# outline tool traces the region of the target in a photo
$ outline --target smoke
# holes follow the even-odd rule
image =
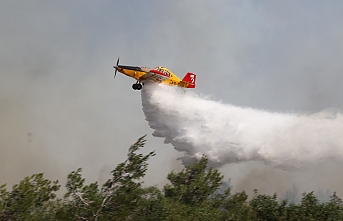
[[[337,109],[330,109],[314,114],[276,113],[256,109],[239,107],[207,99],[192,93],[186,92],[179,88],[153,84],[147,84],[142,91],[142,100],[143,110],[150,127],[154,130],[153,136],[164,138],[164,143],[171,143],[177,151],[184,152],[184,156],[180,158],[184,164],[188,164],[205,154],[209,159],[209,165],[217,167],[231,163],[261,161],[268,165],[286,170],[304,169],[313,164],[328,159],[340,161],[343,157],[343,139],[340,133],[343,129],[343,120],[342,115]]]

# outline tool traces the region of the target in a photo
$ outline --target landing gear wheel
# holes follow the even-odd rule
[[[142,88],[142,84],[138,83],[134,84],[133,83],[132,88],[135,90],[141,90]]]

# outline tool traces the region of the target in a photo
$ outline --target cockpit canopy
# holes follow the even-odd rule
[[[165,74],[164,75],[168,76],[168,77],[172,76],[171,72],[166,68],[161,66],[158,66],[153,69],[161,72]]]

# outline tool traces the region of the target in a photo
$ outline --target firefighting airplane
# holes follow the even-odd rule
[[[167,84],[171,86],[177,86],[185,88],[195,88],[196,79],[196,75],[192,72],[188,72],[182,80],[174,74],[171,71],[164,67],[159,66],[153,69],[145,67],[131,66],[119,65],[119,58],[118,58],[116,66],[112,66],[115,70],[114,79],[118,71],[124,74],[137,80],[137,82],[131,86],[135,90],[142,90],[142,85],[146,82],[153,82]]]

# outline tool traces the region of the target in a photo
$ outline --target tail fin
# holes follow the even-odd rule
[[[196,74],[192,73],[193,72],[188,72],[182,80],[181,82],[183,87],[190,88],[195,88],[196,84]]]

